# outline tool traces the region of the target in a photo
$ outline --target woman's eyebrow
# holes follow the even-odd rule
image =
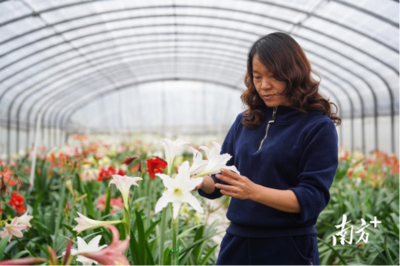
[[[251,71],[254,73],[260,73],[256,70]]]

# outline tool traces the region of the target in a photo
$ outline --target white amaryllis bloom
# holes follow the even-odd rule
[[[193,154],[193,163],[189,170],[190,174],[191,175],[201,173],[206,166],[207,166],[208,162],[207,160],[203,160],[202,157],[203,157],[201,153],[197,150],[191,147]]]
[[[179,147],[185,144],[188,144],[189,142],[184,141],[180,139],[175,140],[177,141],[172,141],[168,139],[163,139],[161,140],[160,141],[162,146],[164,147],[165,151],[165,155],[167,163],[168,171],[169,174],[171,174],[171,171],[173,164],[174,159],[176,155],[177,151]]]
[[[71,255],[76,255],[80,253],[89,252],[95,252],[100,250],[106,247],[108,245],[103,245],[99,247],[99,243],[102,236],[100,235],[99,235],[95,237],[88,243],[86,243],[84,239],[80,237],[77,237],[77,249],[71,249]],[[98,262],[94,260],[78,255],[76,260],[81,262],[84,265],[92,265],[92,263],[98,264]]]
[[[78,212],[77,213],[79,217],[80,218],[75,218],[76,222],[78,222],[78,225],[72,229],[75,231],[77,231],[77,235],[78,234],[83,231],[88,230],[94,229],[105,225],[112,224],[116,224],[121,222],[120,220],[114,221],[99,221],[91,219]]]
[[[98,172],[98,170],[96,169],[92,169],[90,165],[82,165],[82,172],[80,174],[80,179],[83,181],[88,181],[97,180]]]
[[[27,214],[27,213],[26,211],[23,215],[17,218],[17,223],[19,224],[26,225],[28,227],[32,227],[32,226],[29,221],[34,217],[32,216]]]
[[[227,166],[226,163],[230,160],[232,156],[231,155],[227,153],[223,154],[220,154],[221,150],[221,146],[216,142],[213,142],[214,147],[210,151],[208,147],[204,146],[201,146],[200,149],[204,150],[208,159],[208,164],[202,169],[203,170],[194,177],[198,177],[203,176],[219,173],[221,168],[227,169],[235,172],[240,175],[240,173],[235,166]]]
[[[160,211],[167,206],[170,201],[173,207],[173,218],[176,219],[179,213],[180,208],[182,203],[186,202],[190,204],[197,212],[203,213],[204,211],[197,199],[190,193],[196,186],[203,182],[203,178],[195,178],[191,179],[189,172],[189,162],[185,161],[179,168],[178,173],[174,179],[167,175],[163,174],[155,174],[163,180],[163,184],[168,189],[164,191],[161,197],[156,204],[155,209],[155,213]]]
[[[138,185],[136,182],[140,180],[144,180],[140,177],[133,177],[117,175],[112,175],[113,179],[109,182],[109,185],[114,184],[115,184],[120,191],[122,195],[124,203],[125,206],[128,207],[128,202],[129,192],[131,185],[139,186]]]

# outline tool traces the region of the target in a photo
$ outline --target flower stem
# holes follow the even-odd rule
[[[111,197],[111,193],[110,186],[107,186],[106,192],[105,211],[105,215],[109,214],[111,209],[110,203]]]
[[[167,207],[162,210],[162,214],[160,230],[160,235],[159,254],[159,265],[164,265],[164,249],[165,233],[166,221]]]
[[[56,220],[56,224],[54,237],[53,248],[56,248],[57,246],[57,240],[58,232],[60,228],[61,222],[61,217],[63,214],[63,209],[65,198],[65,182],[61,181],[60,182],[60,198],[58,204],[58,214]]]
[[[150,213],[152,204],[151,203],[152,198],[150,197],[151,193],[151,182],[150,178],[148,178],[147,191],[147,195],[148,199],[147,202],[148,206],[147,207],[147,217],[145,225],[145,230],[146,230],[150,227],[151,223],[151,217],[150,219],[151,214]]]
[[[126,236],[130,236],[130,211],[125,208],[127,207],[124,207],[124,220],[123,218],[125,230]]]
[[[171,265],[177,265],[178,259],[178,242],[178,227],[179,215],[177,218],[172,220],[172,254]]]

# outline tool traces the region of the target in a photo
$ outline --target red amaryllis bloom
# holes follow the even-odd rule
[[[17,195],[16,191],[14,191],[9,202],[8,202],[18,213],[22,213],[26,212],[26,209],[24,205],[24,199],[23,195]]]
[[[99,168],[98,181],[101,181],[105,179],[110,179],[113,174],[115,174],[115,169],[113,167],[109,166],[110,167],[104,166],[102,166]]]
[[[125,176],[126,174],[122,169],[118,169],[115,174],[118,175]]]
[[[167,165],[167,163],[165,160],[161,159],[157,156],[156,158],[151,158],[147,160],[147,170],[150,175],[152,181],[157,176],[154,174],[158,173],[162,173],[164,172],[160,169],[165,169]]]
[[[4,184],[7,185],[7,184],[10,185],[16,185],[16,182],[12,179],[10,179],[11,175],[14,173],[14,169],[13,171],[9,171],[10,166],[9,166],[3,171],[5,172],[0,172],[0,177],[3,176]]]
[[[127,259],[122,253],[128,248],[129,244],[130,237],[128,235],[125,240],[119,240],[119,231],[115,226],[111,225],[103,225],[107,228],[112,231],[112,241],[111,245],[107,246],[106,248],[95,251],[85,252],[79,253],[79,255],[83,256],[90,259],[94,260],[104,265],[131,265]]]
[[[101,181],[105,179],[112,179],[112,175],[119,175],[123,176],[127,174],[121,169],[115,170],[112,166],[106,167],[103,166],[99,168],[98,182],[99,181]]]

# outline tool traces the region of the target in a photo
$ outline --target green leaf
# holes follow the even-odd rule
[[[147,230],[145,234],[145,238],[148,239],[156,226],[161,220],[160,218],[159,220],[158,220],[151,224],[149,228]]]
[[[41,250],[48,256],[48,252],[47,248],[44,247],[35,241],[31,240],[32,243]]]
[[[141,260],[141,255],[138,250],[139,250],[139,246],[136,240],[136,238],[133,232],[133,230],[131,230],[130,243],[130,249],[133,262],[133,264],[138,265],[143,265],[142,261]]]
[[[218,246],[218,244],[215,245],[207,252],[203,258],[200,263],[200,265],[206,265],[207,262],[210,257],[211,257],[215,250]]]
[[[201,226],[204,226],[204,224],[198,224],[200,225],[196,225],[192,227],[191,227],[188,229],[187,229],[179,234],[178,237],[179,238],[181,239],[182,238],[190,232],[194,231],[192,230]]]
[[[35,218],[37,210],[39,205],[41,202],[43,191],[39,191],[39,192],[36,196],[35,203],[33,207],[32,217],[33,215]]]
[[[94,204],[93,206],[92,194],[87,184],[84,187],[85,191],[87,195],[85,198],[87,210],[89,214],[93,217],[95,217]]]
[[[196,241],[192,243],[180,251],[182,254],[182,255],[189,251],[189,250],[194,248],[201,244],[202,242],[211,238],[213,238],[212,237],[225,232],[227,230],[223,230],[225,231],[222,231],[208,235],[207,235]]]
[[[0,244],[0,261],[3,260],[3,257],[5,249],[7,245],[8,239],[8,237],[3,237],[5,238],[1,239]]]
[[[73,236],[76,236],[77,232],[75,231],[73,231],[73,227],[65,223],[62,224],[64,228],[65,228],[70,232],[71,232]]]
[[[191,250],[187,253],[181,258],[179,260],[179,264],[181,265],[185,265],[189,257],[191,256],[193,249]]]
[[[340,260],[343,265],[347,265],[346,261],[343,258],[335,249],[335,248],[328,243],[318,237],[317,238],[317,239],[329,247],[336,255]]]
[[[150,251],[149,245],[145,236],[144,227],[143,221],[140,213],[136,210],[135,209],[137,225],[139,242],[139,252],[144,258],[143,264],[146,265],[151,262],[154,266],[154,259]]]
[[[193,250],[193,254],[195,257],[197,262],[198,261],[199,261],[201,255],[204,247],[205,241],[204,242]],[[204,226],[201,226],[197,231],[194,238],[194,242],[200,239],[203,235],[204,230]]]
[[[32,257],[38,257],[36,253],[29,247],[19,239],[17,237],[16,240],[17,240],[19,244],[24,246],[27,252],[29,252]]]
[[[26,254],[29,254],[29,251],[27,250],[23,250],[19,252],[15,255],[14,255],[13,259],[17,259]]]
[[[110,201],[111,199],[111,191],[110,186],[107,186],[106,193],[105,210],[105,214],[109,214],[111,209]]]

